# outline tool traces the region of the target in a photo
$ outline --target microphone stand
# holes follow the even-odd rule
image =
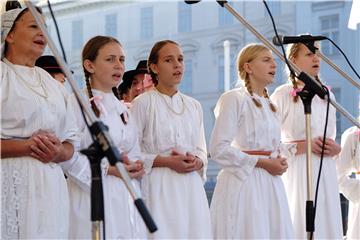
[[[152,233],[156,231],[157,227],[140,196],[140,193],[135,188],[125,168],[121,162],[121,156],[118,150],[114,145],[107,128],[102,122],[98,120],[94,113],[90,108],[88,103],[81,94],[70,71],[66,66],[64,62],[56,48],[54,43],[50,37],[40,15],[30,1],[25,1],[26,5],[34,17],[38,26],[39,26],[47,41],[50,49],[51,49],[58,63],[62,69],[71,87],[80,106],[85,113],[91,123],[91,125],[89,129],[95,141],[87,150],[83,151],[88,157],[90,161],[92,172],[91,197],[91,219],[93,223],[93,239],[100,240],[101,223],[104,219],[103,196],[102,191],[101,172],[100,161],[105,155],[112,166],[116,166],[120,173],[123,181],[134,201],[134,203],[137,208],[149,231]]]
[[[312,100],[315,95],[315,91],[312,91],[311,87],[307,87],[310,85],[305,85],[304,89],[300,92],[296,93],[301,99],[304,106],[305,124],[306,130],[306,155],[307,189],[306,212],[306,230],[308,233],[308,239],[312,239],[312,234],[315,230],[315,213],[313,197],[312,184],[312,153],[311,138],[312,140],[311,133],[311,104]],[[300,80],[302,78],[299,76]]]
[[[360,127],[360,123],[353,118],[349,113],[338,104],[334,101],[328,96],[320,83],[304,72],[301,71],[295,64],[290,61],[288,61],[289,64],[293,69],[299,77],[305,84],[304,91],[298,95],[303,101],[305,114],[306,126],[306,140],[307,150],[306,154],[307,162],[307,190],[306,213],[306,230],[308,233],[309,240],[315,228],[314,225],[314,210],[312,192],[312,170],[311,147],[311,114],[311,101],[315,94],[316,94],[323,99],[329,100],[332,105],[342,114],[352,122],[356,126]],[[282,54],[264,37],[241,16],[228,4],[226,0],[217,0],[217,3],[222,7],[224,7],[236,18],[262,42],[266,46],[274,52],[284,63],[285,60]]]

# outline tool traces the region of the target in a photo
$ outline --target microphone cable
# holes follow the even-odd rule
[[[317,180],[316,185],[315,195],[314,206],[314,227],[315,225],[315,220],[317,203],[318,193],[320,179],[322,170],[323,160],[324,155],[325,145],[327,130],[329,114],[330,104],[330,93],[329,89],[325,86],[323,86],[323,88],[327,94],[328,95],[326,112],[325,123],[323,136],[322,147],[320,158],[320,162]],[[310,235],[310,239],[313,239],[313,232],[311,232]]]
[[[283,44],[279,35],[276,27],[275,22],[272,15],[270,10],[265,0],[263,0],[263,2],[266,8],[267,12],[268,12],[271,19],[271,21],[276,37],[280,44],[284,59],[286,64],[288,68],[291,73],[292,74],[297,77],[297,76],[289,63],[288,58],[287,58]]]
[[[319,187],[320,178],[322,170],[323,161],[323,157],[325,148],[325,143],[327,128],[328,122],[328,118],[330,99],[330,95],[328,89],[324,86],[323,86],[328,96],[327,104],[327,108],[325,121],[325,125],[323,137],[323,141],[322,150],[320,158],[320,163],[317,181],[316,184],[315,196],[314,205],[314,215],[313,219],[314,225],[315,227],[315,219],[316,213],[317,199]],[[277,31],[275,22],[272,15],[270,10],[265,0],[263,0],[263,2],[270,17],[276,36],[280,43],[283,53],[285,61],[289,69],[292,73],[294,73],[288,62],[283,45]],[[310,239],[313,239],[313,232],[310,232]]]
[[[339,51],[343,56],[350,67],[358,78],[360,79],[360,76],[350,62],[345,54],[337,44],[331,39],[327,37],[325,38],[332,43]]]
[[[58,27],[57,22],[52,9],[50,2],[50,0],[47,0],[47,3],[49,10],[50,13],[55,27],[58,40],[63,56],[63,58],[65,62],[66,64],[67,62],[67,60],[65,52],[63,46],[60,34]]]

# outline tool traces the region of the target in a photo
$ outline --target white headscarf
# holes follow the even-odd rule
[[[10,31],[14,24],[15,19],[16,19],[21,12],[25,10],[26,9],[22,9],[18,8],[17,9],[13,9],[5,12],[1,14],[1,58],[3,58],[3,56],[5,45],[5,40]]]

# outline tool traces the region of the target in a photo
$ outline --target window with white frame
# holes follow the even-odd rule
[[[190,59],[188,59],[184,61],[185,67],[185,71],[181,82],[179,86],[180,91],[183,93],[187,94],[191,94],[192,92],[192,88],[193,78],[192,80],[193,72],[193,61]]]
[[[83,42],[83,20],[76,20],[72,22],[72,50],[77,50],[82,48]]]
[[[192,30],[192,10],[191,5],[185,3],[181,1],[179,2],[178,3],[178,32],[191,32]]]
[[[225,87],[224,80],[225,82],[224,71],[224,55],[219,55],[218,58],[218,87],[219,91],[224,91]],[[233,54],[230,54],[230,88],[235,85],[238,79],[237,73],[237,69],[235,67],[236,60]]]
[[[109,14],[105,16],[105,34],[109,36],[116,37],[117,37],[117,14]]]
[[[335,14],[333,15],[324,16],[320,17],[320,27],[321,35],[325,36],[331,39],[337,44],[338,44],[339,40],[339,14]],[[334,46],[328,41],[322,41],[321,46],[322,52],[326,55],[334,55],[338,54],[338,52]]]
[[[141,13],[140,28],[141,30],[140,35],[141,39],[145,39],[152,38],[153,36],[153,7],[143,7],[145,8],[141,8]]]

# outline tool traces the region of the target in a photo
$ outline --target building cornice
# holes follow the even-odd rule
[[[323,1],[315,2],[311,4],[312,10],[313,11],[320,11],[324,10],[335,9],[344,7],[345,3],[344,0],[339,0],[341,1]]]
[[[66,15],[75,14],[79,14],[80,11],[87,12],[91,11],[92,10],[98,10],[102,8],[107,8],[115,6],[117,6],[120,4],[128,4],[134,2],[132,1],[107,1],[91,0],[85,1],[81,0],[83,1],[65,1],[57,2],[53,4],[51,4],[51,7],[53,11],[56,15],[58,17]],[[50,13],[46,3],[44,4],[38,5],[41,7],[46,18],[50,17]]]

